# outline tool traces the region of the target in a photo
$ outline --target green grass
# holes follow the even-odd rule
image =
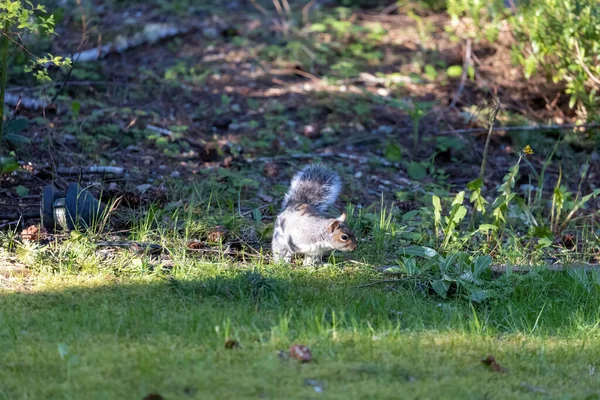
[[[545,273],[500,279],[508,289],[503,297],[483,304],[471,303],[459,297],[444,301],[419,289],[413,282],[357,288],[376,277],[368,268],[326,267],[318,270],[272,266],[259,267],[253,272],[238,266],[189,260],[175,264],[170,281],[164,273],[141,272],[120,274],[104,271],[92,273],[37,273],[30,289],[18,291],[18,280],[0,296],[0,341],[4,353],[0,363],[0,399],[136,399],[157,392],[167,399],[250,398],[482,398],[599,398],[597,369],[600,358],[600,336],[597,327],[600,316],[600,293],[596,286],[589,292],[567,274]],[[308,345],[315,361],[305,364],[278,356],[279,349],[285,352],[295,343]],[[508,372],[492,372],[479,361],[491,353]],[[227,338],[238,340],[242,347],[232,350],[224,348]],[[305,381],[315,379],[322,388],[321,394]]]

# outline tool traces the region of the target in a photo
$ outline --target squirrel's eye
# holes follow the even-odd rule
[[[340,237],[342,241],[346,241],[348,240],[348,236],[344,234],[343,233]]]

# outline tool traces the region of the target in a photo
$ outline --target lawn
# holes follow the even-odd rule
[[[48,399],[131,399],[156,394],[166,399],[247,398],[532,398],[591,399],[600,396],[597,367],[600,359],[600,295],[596,287],[590,292],[565,273],[541,271],[527,276],[513,275],[496,281],[505,291],[496,298],[479,305],[459,298],[445,301],[430,295],[413,282],[357,287],[378,278],[369,268],[328,266],[319,269],[261,266],[252,267],[181,260],[169,273],[142,271],[120,274],[104,271],[72,273],[40,273],[28,278],[7,279],[1,298],[0,337],[4,351],[0,367],[1,397],[7,399],[43,398]],[[312,353],[312,361],[303,363],[288,355],[291,345],[307,345]],[[480,361],[491,354],[504,371],[496,371]],[[235,340],[239,346],[225,348],[227,340]]]

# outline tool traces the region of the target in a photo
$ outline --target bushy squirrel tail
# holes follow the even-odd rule
[[[322,165],[316,164],[312,164],[305,167],[293,177],[290,188],[286,194],[283,203],[283,209],[297,205],[304,204],[308,204],[323,212],[336,201],[341,189],[341,181],[339,175],[333,170]]]

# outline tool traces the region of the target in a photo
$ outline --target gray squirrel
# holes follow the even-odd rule
[[[328,218],[322,214],[336,201],[341,189],[341,181],[339,175],[333,170],[319,164],[310,164],[297,173],[293,178],[289,189],[284,198],[281,212],[277,217],[275,224],[272,245],[273,258],[276,263],[281,259],[289,263],[294,254],[301,254],[305,256],[303,265],[313,265],[321,263],[323,254],[331,250],[352,251],[356,249],[357,245],[356,237],[350,228],[345,224],[346,213],[337,218]]]

